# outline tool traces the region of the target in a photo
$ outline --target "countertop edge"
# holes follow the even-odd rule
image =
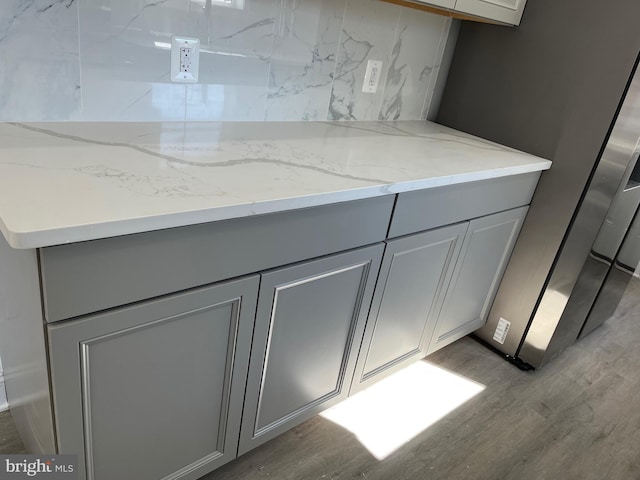
[[[17,249],[34,249],[87,241],[213,222],[319,206],[437,187],[547,170],[551,167],[552,161],[541,160],[530,164],[496,169],[483,170],[448,176],[436,177],[337,191],[294,197],[190,211],[119,220],[95,224],[77,225],[53,229],[25,232],[11,231],[0,218],[0,230],[11,247]]]

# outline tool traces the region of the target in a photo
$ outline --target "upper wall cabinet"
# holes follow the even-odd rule
[[[525,6],[527,0],[456,0],[455,10],[465,13],[514,25],[518,25],[520,23]]]
[[[455,8],[456,0],[431,0],[428,2],[421,2],[424,3],[428,3],[434,6],[436,6],[445,8],[454,9]]]
[[[520,23],[525,6],[527,0],[382,0],[384,1],[409,7],[430,11],[434,13],[442,14],[466,20],[486,21],[493,23],[516,25]]]

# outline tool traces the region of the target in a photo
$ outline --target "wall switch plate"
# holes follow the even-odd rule
[[[363,85],[362,92],[369,93],[376,93],[378,86],[382,70],[383,62],[378,60],[369,60],[367,63],[367,67],[366,71]]]
[[[182,37],[177,37],[173,36],[171,46],[171,81],[183,83],[197,83],[199,71],[199,62],[200,40],[196,38]]]

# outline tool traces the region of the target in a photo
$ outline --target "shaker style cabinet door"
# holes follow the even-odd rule
[[[488,313],[527,212],[527,206],[471,220],[453,276],[429,346],[429,354],[476,330],[485,324]]]
[[[351,382],[384,246],[380,244],[268,272],[262,275],[243,415],[239,455],[287,430],[347,397]]]
[[[469,224],[466,222],[389,241],[385,253],[353,381],[351,393],[358,391],[405,366],[425,356],[440,308]]]
[[[457,0],[455,6],[455,10],[460,12],[495,20],[513,25],[518,25],[521,20],[525,6],[527,0]]]
[[[140,480],[176,479],[196,479],[236,457],[237,445],[259,279],[254,276],[162,298],[73,321],[49,326],[49,337],[52,381],[59,452],[79,454],[80,478],[91,480],[133,479]]]

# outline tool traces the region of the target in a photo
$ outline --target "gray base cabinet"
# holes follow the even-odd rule
[[[457,224],[388,241],[351,389],[352,393],[363,389],[405,366],[443,347],[483,326],[491,304],[527,211],[527,206]]]
[[[54,437],[58,454],[78,454],[80,480],[195,480],[375,382],[482,326],[516,239],[540,174],[536,172],[272,214],[45,248],[25,254],[16,252],[0,241],[0,257],[10,273],[10,284],[0,284],[20,314],[6,320],[0,339],[10,338],[8,371],[23,370],[28,363],[38,375],[20,382],[20,401],[36,405],[44,420],[38,423],[18,414],[25,438],[46,440],[38,451],[52,451]]]
[[[262,275],[242,425],[239,455],[289,429],[348,396],[350,386],[383,251],[383,243],[373,246],[269,272]]]
[[[80,453],[80,478],[92,480],[134,479],[138,480],[179,479],[196,479],[234,458],[236,454],[259,277],[253,277],[200,289],[73,321],[49,326],[51,370],[59,453]]]
[[[476,330],[485,324],[487,315],[529,207],[522,207],[473,220],[470,223],[455,270],[427,353],[431,353]]]
[[[464,223],[388,241],[357,365],[351,392],[359,391],[389,374],[426,355],[437,317],[444,298],[444,293],[453,273],[454,266],[462,245],[469,222]]]

